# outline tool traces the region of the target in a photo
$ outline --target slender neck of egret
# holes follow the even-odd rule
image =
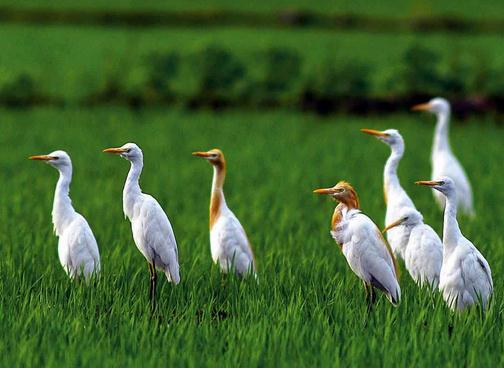
[[[433,151],[445,151],[450,150],[449,137],[449,131],[448,133],[449,125],[449,120],[450,116],[449,112],[444,112],[444,111],[437,114],[437,121],[435,131],[433,146]]]
[[[214,165],[213,166],[214,173],[213,174],[212,188],[211,192],[210,207],[210,227],[211,229],[219,217],[221,208],[225,205],[225,199],[223,189],[226,173],[226,166],[224,162],[221,162]]]
[[[135,201],[141,194],[141,189],[139,183],[139,178],[141,174],[143,166],[143,158],[136,158],[131,160],[131,164],[130,168],[125,184],[123,192],[123,210],[126,216],[131,220],[133,216],[133,208]]]
[[[404,142],[399,141],[395,144],[390,146],[391,149],[391,153],[385,165],[384,172],[384,189],[386,199],[390,190],[401,189],[400,182],[397,173],[398,166],[400,161],[403,156],[404,152]]]
[[[54,228],[57,235],[61,235],[65,225],[69,223],[75,213],[75,211],[72,205],[69,195],[70,185],[72,177],[72,166],[66,166],[59,169],[59,178],[56,186],[53,205],[52,216]]]
[[[457,219],[457,207],[456,194],[453,192],[446,196],[446,204],[444,214],[443,242],[446,251],[451,251],[457,244],[458,240],[462,234],[459,227]]]
[[[348,207],[343,203],[340,202],[335,208],[335,210],[334,210],[331,222],[331,229],[334,230],[335,230],[336,226],[340,223],[343,217],[343,210]]]

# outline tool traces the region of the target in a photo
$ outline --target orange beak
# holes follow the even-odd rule
[[[371,134],[370,135],[382,137],[387,136],[387,134],[383,132],[377,130],[369,129],[361,129],[360,131],[367,134]]]
[[[197,151],[199,152],[193,152],[192,155],[194,156],[206,158],[210,157],[212,155],[208,152],[201,152]]]
[[[319,194],[327,194],[327,195],[336,193],[336,189],[332,187],[333,188],[326,188],[316,189],[312,192],[314,193]]]
[[[414,183],[418,185],[429,186],[435,186],[441,184],[437,181],[417,181]]]
[[[34,160],[41,160],[45,161],[56,160],[57,158],[52,156],[46,155],[33,155],[35,156],[31,156],[27,159]]]
[[[400,219],[386,226],[382,231],[382,233],[386,233],[389,230],[393,228],[402,224],[405,220],[406,219]]]
[[[118,147],[120,148],[108,148],[103,150],[103,152],[118,154],[123,153],[127,151],[126,149],[122,148]]]
[[[424,104],[419,104],[412,106],[411,110],[416,111],[427,111],[431,109],[431,104],[427,103],[422,103]]]

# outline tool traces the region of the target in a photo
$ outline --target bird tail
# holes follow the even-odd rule
[[[165,274],[169,282],[171,282],[176,285],[180,283],[179,265],[177,264],[173,265],[169,264],[165,271]]]

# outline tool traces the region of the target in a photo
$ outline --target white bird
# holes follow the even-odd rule
[[[332,217],[331,228],[331,234],[340,247],[352,271],[363,281],[366,292],[366,298],[369,309],[375,301],[375,295],[373,287],[382,290],[393,305],[399,305],[401,292],[398,280],[398,271],[396,261],[392,252],[375,223],[359,210],[359,202],[357,194],[351,185],[346,182],[342,181],[331,188],[315,189],[315,193],[329,195],[339,203],[336,207]]]
[[[143,154],[140,148],[134,143],[126,143],[122,147],[105,149],[104,152],[117,154],[129,161],[131,165],[125,184],[123,192],[123,210],[125,215],[131,223],[134,242],[147,261],[151,280],[149,295],[153,310],[155,306],[155,300],[157,277],[156,268],[164,272],[168,280],[176,285],[180,282],[178,253],[176,240],[169,220],[159,203],[151,196],[142,192],[139,183],[139,179],[143,166]]]
[[[46,155],[39,155],[28,157],[32,160],[41,160],[56,168],[59,172],[59,178],[56,186],[52,214],[52,219],[55,233],[59,239],[58,244],[58,251],[60,263],[70,278],[79,278],[82,274],[87,281],[91,276],[100,272],[100,258],[98,246],[92,231],[86,220],[83,216],[76,212],[72,205],[69,195],[70,185],[72,178],[72,164],[69,155],[63,151],[59,150]]]
[[[445,176],[450,177],[454,181],[457,194],[457,201],[458,206],[463,213],[472,216],[474,215],[473,194],[469,180],[462,166],[452,151],[449,141],[449,130],[450,106],[447,100],[438,97],[431,100],[427,103],[413,106],[412,109],[416,111],[428,111],[437,115],[437,119],[431,156],[432,170],[431,180]],[[433,190],[434,197],[440,208],[443,209],[445,204],[445,200],[443,195],[437,191]]]
[[[413,208],[404,208],[401,212],[398,220],[391,223],[382,231],[385,232],[395,228],[405,228],[404,233],[408,233],[407,240],[407,244],[404,255],[405,266],[411,276],[420,287],[427,286],[434,290],[438,289],[441,268],[443,260],[443,249],[441,240],[435,231],[428,225],[423,222],[423,217],[420,212]]]
[[[369,129],[361,129],[362,132],[372,135],[389,146],[391,150],[391,153],[385,164],[383,176],[384,184],[384,192],[385,202],[387,206],[385,220],[385,226],[400,218],[400,213],[406,208],[410,208],[415,209],[415,205],[401,185],[397,173],[399,162],[403,156],[405,147],[403,138],[397,130],[391,129],[380,131]],[[387,233],[387,239],[395,255],[400,258],[404,259],[409,236],[410,228],[405,226],[392,228]]]
[[[256,274],[256,264],[252,248],[245,231],[238,219],[228,207],[224,196],[223,187],[226,174],[226,163],[223,152],[218,149],[213,149],[206,152],[194,152],[193,155],[207,159],[209,163],[213,166],[213,177],[210,204],[210,241],[212,258],[215,263],[219,263],[221,270],[226,273],[233,268],[238,275],[244,276],[250,273]]]
[[[446,198],[446,204],[444,212],[443,246],[443,263],[441,268],[439,288],[445,301],[451,309],[460,311],[481,301],[483,308],[486,307],[493,292],[493,284],[490,267],[487,261],[474,245],[461,233],[457,220],[457,194],[454,181],[448,177],[444,177],[434,181],[418,181],[417,184],[429,186],[441,192]]]

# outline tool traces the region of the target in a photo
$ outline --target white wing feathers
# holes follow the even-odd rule
[[[180,282],[177,245],[172,227],[165,213],[157,201],[150,195],[143,194],[141,203],[139,203],[138,212],[132,220],[132,227],[135,243],[149,263],[154,262],[156,267],[164,271],[169,281],[177,284]]]

